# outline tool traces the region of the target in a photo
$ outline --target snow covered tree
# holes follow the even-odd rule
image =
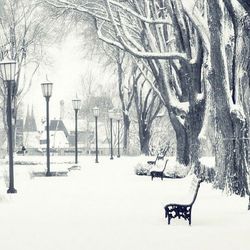
[[[247,173],[249,116],[247,119],[247,109],[249,113],[249,99],[245,100],[245,91],[249,90],[250,34],[249,36],[250,26],[250,18],[239,4],[229,0],[224,0],[223,4],[215,0],[207,1],[208,7],[208,24],[210,35],[210,59],[211,65],[209,79],[212,87],[215,104],[217,136],[217,143],[216,164],[218,171],[217,183],[219,187],[224,188],[227,186],[231,192],[244,196],[247,191],[248,194]],[[227,40],[223,34],[230,31],[230,36]]]

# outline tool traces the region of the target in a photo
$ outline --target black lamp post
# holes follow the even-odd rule
[[[113,132],[112,134],[113,127],[113,123],[112,125],[114,116],[114,112],[113,110],[109,110],[110,127],[110,159],[113,160]]]
[[[13,89],[15,82],[16,66],[16,62],[14,61],[8,60],[4,60],[0,62],[0,67],[1,77],[7,89],[7,114],[8,134],[8,138],[9,168],[9,188],[6,193],[16,193],[17,191],[14,187],[14,177],[13,156],[13,138],[12,117],[12,97]]]
[[[95,163],[98,163],[98,135],[97,122],[99,114],[99,109],[98,107],[94,107],[93,109],[93,113],[95,118],[95,135],[96,143],[95,141],[96,145],[96,151],[95,149],[96,153],[96,156]]]
[[[46,152],[47,158],[47,169],[46,176],[51,176],[50,167],[50,135],[49,130],[50,132],[49,123],[49,101],[52,94],[52,89],[53,83],[49,82],[45,82],[41,84],[42,91],[44,98],[45,96],[46,104],[46,134],[47,148]]]
[[[80,110],[81,106],[81,100],[76,97],[76,99],[73,99],[72,102],[73,108],[75,111],[75,164],[78,164],[78,134],[77,119],[78,111]]]
[[[121,113],[118,111],[116,115],[117,115],[117,121],[118,135],[118,149],[117,156],[119,159],[120,155],[120,127]]]

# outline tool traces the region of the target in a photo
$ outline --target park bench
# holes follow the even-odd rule
[[[169,219],[168,220],[168,224],[170,224],[171,219],[174,218],[178,217],[180,219],[181,217],[189,221],[189,225],[191,225],[191,219],[192,211],[192,207],[197,197],[201,182],[203,182],[203,179],[200,179],[195,176],[192,178],[191,185],[189,191],[191,195],[191,202],[186,204],[183,201],[183,205],[182,203],[172,203],[168,204],[164,207],[165,211],[165,218]]]
[[[164,171],[166,167],[168,160],[168,158],[165,163],[164,168],[161,170],[154,170],[150,171],[150,174],[152,181],[154,177],[162,178],[160,179],[163,180],[164,176]]]
[[[167,146],[158,153],[155,160],[148,161],[146,162],[150,165],[155,165],[158,160],[164,160],[164,158],[170,147],[168,144]]]

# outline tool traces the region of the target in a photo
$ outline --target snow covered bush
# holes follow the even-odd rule
[[[168,159],[166,167],[164,171],[164,176],[166,177],[177,178],[181,178],[187,176],[191,168],[178,163],[177,161],[176,163],[175,157],[170,157]],[[138,175],[150,175],[151,171],[162,171],[164,168],[166,161],[167,160],[158,160],[155,165],[150,165],[146,163],[140,162],[135,166],[135,174]]]
[[[149,164],[145,163],[146,164],[140,163],[139,163],[135,166],[134,171],[135,169],[135,174],[138,175],[149,175],[150,173],[151,166]]]
[[[210,183],[214,181],[216,173],[214,168],[215,164],[214,159],[213,157],[202,157],[199,162],[196,166],[195,169],[195,174],[200,177],[202,177],[206,180],[204,181],[210,182]]]
[[[186,176],[189,172],[191,168],[190,166],[185,166],[179,163],[174,159],[176,158],[170,158],[167,163],[166,170],[165,168],[164,175],[168,177],[178,178],[182,178]]]

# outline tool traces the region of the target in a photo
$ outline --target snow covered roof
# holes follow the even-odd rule
[[[68,137],[69,134],[65,126],[63,121],[61,120],[51,120],[50,123],[50,131],[62,131],[64,132],[66,137]]]

